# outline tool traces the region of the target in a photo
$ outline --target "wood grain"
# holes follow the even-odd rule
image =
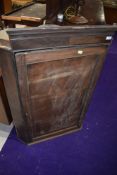
[[[89,88],[91,79],[93,75],[97,71],[96,68],[97,64],[99,64],[99,56],[105,53],[107,47],[97,47],[95,48],[83,48],[84,53],[82,56],[78,55],[78,48],[64,49],[60,49],[52,51],[51,50],[45,51],[33,51],[29,53],[25,53],[16,55],[17,66],[18,74],[18,79],[20,91],[21,99],[24,108],[32,128],[33,137],[38,137],[44,135],[67,128],[72,127],[78,125],[78,121],[80,120],[81,109],[84,104],[84,98],[86,98],[86,94]]]

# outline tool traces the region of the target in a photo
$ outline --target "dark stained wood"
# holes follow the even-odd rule
[[[18,73],[18,78],[21,98],[23,106],[26,111],[25,112],[29,118],[31,125],[32,123],[33,138],[48,134],[55,131],[59,131],[63,129],[77,126],[80,119],[80,113],[86,97],[86,94],[89,88],[92,77],[98,70],[96,68],[100,62],[100,54],[102,57],[102,61],[106,51],[106,47],[101,47],[91,48],[89,47],[88,49],[82,48],[82,51],[86,54],[78,55],[78,48],[66,49],[62,49],[52,51],[50,50],[44,53],[40,51],[31,52],[25,55],[25,53],[16,55],[16,62]],[[42,61],[41,57],[44,58]]]
[[[63,27],[47,25],[42,27],[31,29],[31,28],[19,30],[9,30],[8,33],[10,35],[11,43],[12,47],[15,52],[18,51],[28,50],[50,48],[57,47],[61,47],[59,46],[65,47],[80,44],[78,45],[85,44],[94,44],[94,43],[98,45],[100,42],[104,44],[108,44],[110,42],[105,38],[108,36],[112,36],[114,31],[116,30],[116,26],[105,25],[97,26],[90,26],[68,27]],[[32,44],[33,41],[33,46]],[[23,45],[22,43],[23,41]]]
[[[0,15],[10,12],[12,9],[12,4],[11,0],[1,0],[0,3]]]
[[[98,25],[107,23],[105,21],[105,17],[104,12],[103,5],[102,1],[98,0],[86,0],[85,3],[85,7],[84,5],[82,14],[84,17],[85,15],[88,20],[88,24],[91,25]]]
[[[1,15],[2,15],[11,11],[12,11],[12,4],[11,0],[0,0],[0,29],[3,29],[4,27],[1,19]]]
[[[87,0],[82,12],[83,15],[88,17],[89,23],[94,25],[68,26],[70,24],[64,24],[67,26],[45,25],[36,28],[14,29],[7,30],[10,39],[11,49],[9,47],[0,49],[0,61],[3,74],[3,80],[14,122],[19,138],[27,144],[48,139],[68,133],[78,130],[81,128],[87,108],[103,65],[108,46],[111,42],[114,32],[117,31],[117,25],[104,25],[104,14],[103,7],[100,0],[92,1]],[[46,5],[52,7],[49,12],[47,7],[47,12],[49,19],[52,23],[56,23],[56,19],[53,20],[61,9],[67,7],[71,1],[67,0],[61,1],[56,0],[56,1],[49,0]],[[97,24],[103,24],[103,25],[95,25]]]
[[[0,67],[0,123],[9,124],[11,123],[12,119],[11,113],[7,97],[4,85],[2,72],[1,65]],[[10,46],[8,41],[6,40],[0,40],[0,47],[8,47]]]
[[[52,18],[53,16],[57,16],[55,15],[59,12],[60,8],[60,0],[48,0],[47,2],[47,6],[46,13],[48,18]]]
[[[0,123],[6,124],[10,124],[12,120],[11,112],[9,106],[6,94],[4,85],[2,76],[2,72],[0,68]]]
[[[106,23],[109,24],[117,23],[117,4],[116,6],[112,5],[110,5],[110,6],[105,4],[104,7],[105,15]]]
[[[117,27],[108,25],[96,26],[62,27],[48,25],[43,27],[24,29],[10,29],[8,32],[10,39],[12,50],[7,48],[2,48],[0,51],[1,60],[0,58],[3,74],[3,79],[6,91],[17,133],[20,139],[27,143],[31,143],[48,139],[78,130],[81,128],[85,114],[87,109],[98,78],[103,65],[107,48],[111,41],[111,38],[117,29]],[[7,65],[7,71],[4,69]],[[13,87],[9,87],[11,83]],[[14,107],[14,100],[16,105]]]
[[[23,114],[23,108],[22,110],[21,105],[19,97],[17,82],[16,75],[16,69],[14,65],[14,56],[10,48],[5,47],[7,48],[0,48],[0,61],[2,72],[3,80],[7,97],[8,98],[8,102],[10,107],[12,116],[13,118],[13,122],[17,128],[17,133],[19,137],[27,142],[31,142],[31,139],[30,130],[28,124],[26,124],[26,119]],[[29,129],[29,132],[26,131],[28,131]],[[7,70],[6,68],[7,66]]]

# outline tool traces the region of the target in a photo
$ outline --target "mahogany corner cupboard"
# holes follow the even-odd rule
[[[43,27],[20,29],[12,29],[8,30],[11,47],[0,47],[0,60],[3,80],[14,123],[19,138],[27,144],[47,139],[75,131],[81,127],[90,99],[98,78],[103,65],[107,49],[114,33],[117,29],[117,25],[83,26],[62,26],[48,25]]]

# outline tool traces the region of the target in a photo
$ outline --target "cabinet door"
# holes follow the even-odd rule
[[[103,47],[89,47],[85,48],[80,47],[66,48],[53,50],[49,50],[24,52],[16,55],[16,63],[18,75],[19,91],[22,105],[24,113],[31,130],[33,139],[34,138],[38,137],[42,138],[47,136],[54,135],[70,131],[78,128],[81,120],[81,116],[84,104],[86,105],[88,102],[90,93],[89,93],[93,88],[96,80],[100,71],[104,58],[106,47],[102,46]]]

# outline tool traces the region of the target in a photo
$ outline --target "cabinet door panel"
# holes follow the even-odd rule
[[[16,55],[16,60],[18,75],[19,84],[19,88],[21,96],[21,100],[23,107],[24,112],[32,129],[33,138],[44,135],[67,128],[73,127],[77,127],[78,123],[80,120],[80,116],[82,108],[83,102],[84,101],[92,80],[92,78],[97,71],[96,67],[100,61],[100,55],[105,55],[106,47],[98,48],[75,48],[51,50],[43,52],[44,51],[34,51],[26,53],[23,53]]]

